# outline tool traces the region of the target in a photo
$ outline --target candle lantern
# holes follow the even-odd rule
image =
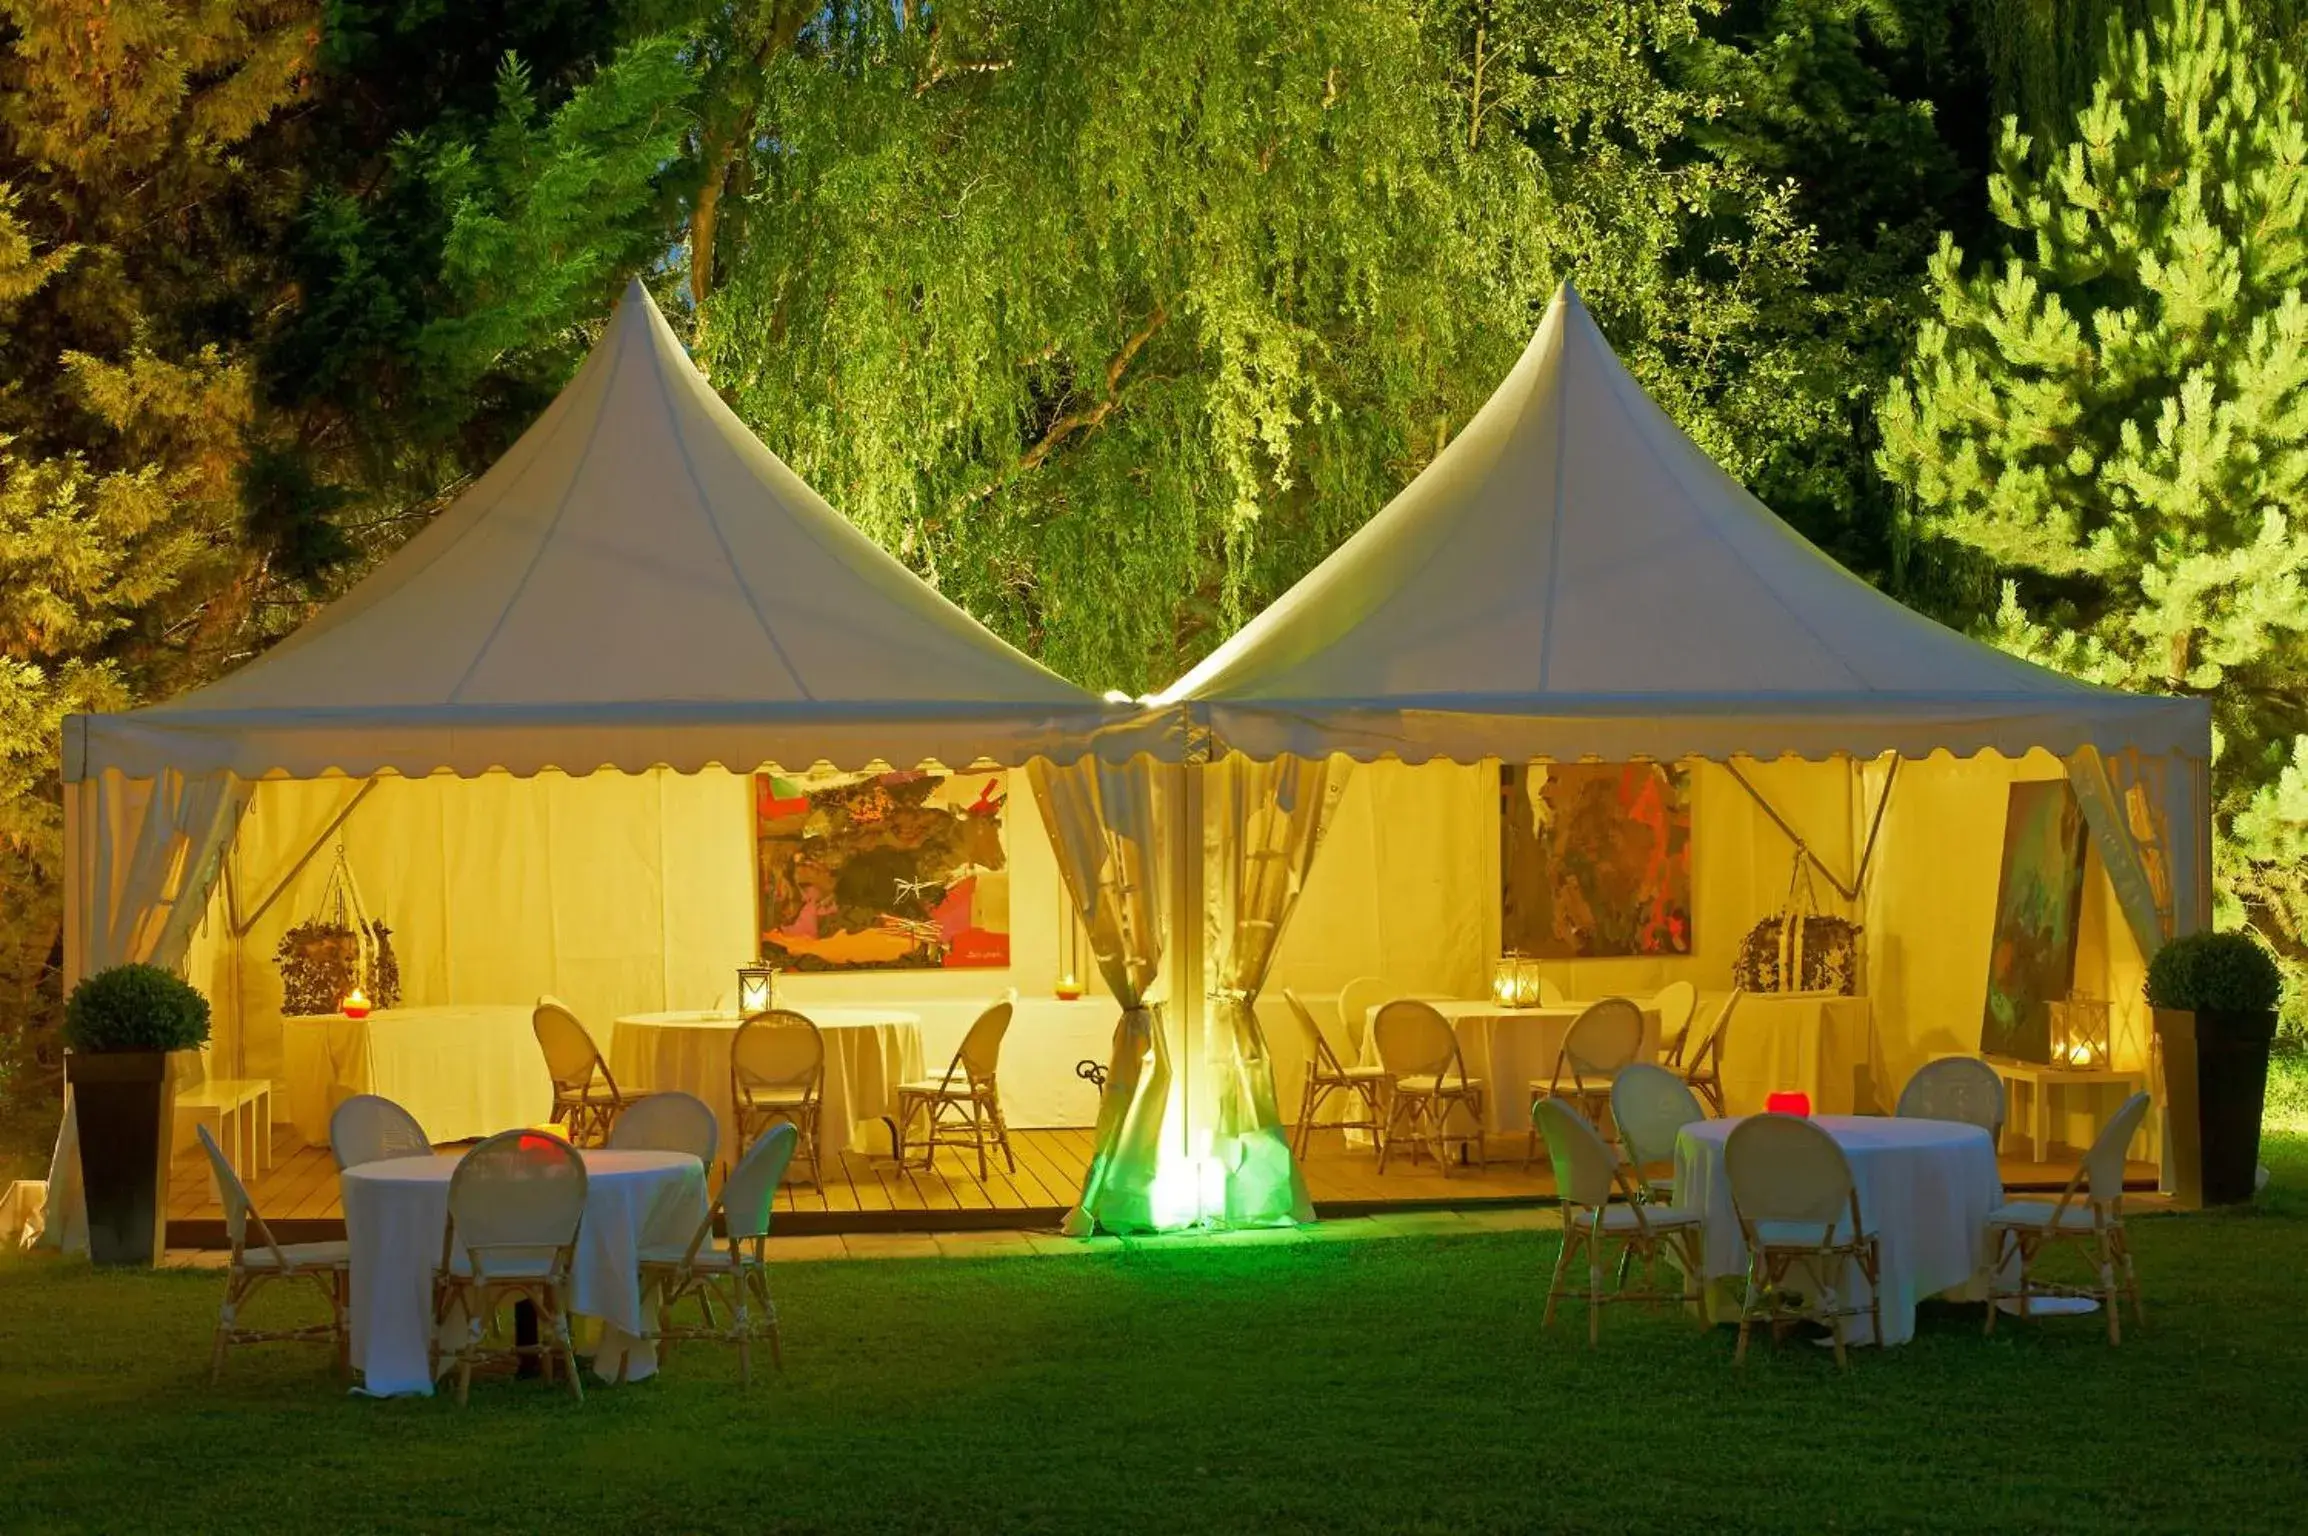
[[[1516,1006],[1519,989],[1519,976],[1522,960],[1517,952],[1510,950],[1501,954],[1494,967],[1493,1000],[1501,1006],[1509,1007]]]
[[[1808,1117],[1811,1112],[1811,1102],[1807,1091],[1781,1091],[1768,1093],[1765,1108],[1768,1113]]]
[[[357,984],[343,999],[341,1005],[344,1015],[348,1018],[357,1020],[366,1018],[371,1010],[371,1003]]]
[[[1057,999],[1065,1001],[1077,1000],[1083,996],[1081,938],[1079,922],[1070,902],[1061,901],[1062,913],[1059,938],[1058,975],[1053,990]]]
[[[2057,1068],[2081,1071],[2106,1071],[2112,1061],[2112,1026],[2110,1002],[2072,991],[2066,1000],[2049,1004],[2050,1063]]]
[[[770,1010],[774,1005],[774,984],[776,968],[758,960],[755,964],[737,967],[738,987],[738,1011],[741,1016],[749,1017]]]

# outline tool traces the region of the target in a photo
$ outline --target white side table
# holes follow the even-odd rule
[[[2134,1092],[2145,1091],[2146,1074],[2142,1071],[2111,1069],[2078,1069],[2043,1063],[2026,1062],[1989,1055],[1987,1063],[2005,1083],[2008,1098],[2022,1083],[2030,1087],[2030,1133],[2033,1162],[2047,1162],[2051,1136],[2051,1115],[2054,1091],[2059,1088],[2122,1085]],[[2019,1118],[2015,1103],[2009,1122],[2016,1125]]]

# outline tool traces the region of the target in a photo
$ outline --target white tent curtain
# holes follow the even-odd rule
[[[1064,1225],[1068,1235],[1085,1236],[1095,1230],[1140,1231],[1158,1228],[1155,1189],[1173,1073],[1160,998],[1153,996],[1162,975],[1167,927],[1163,906],[1166,869],[1152,763],[1143,758],[1120,766],[1088,760],[1061,768],[1042,758],[1029,763],[1029,775],[1068,893],[1087,931],[1103,979],[1122,1009],[1114,1035],[1089,1170],[1077,1203]]]
[[[1223,1214],[1229,1226],[1313,1220],[1312,1203],[1279,1113],[1272,1061],[1254,1008],[1282,933],[1298,900],[1352,765],[1342,757],[1310,760],[1287,756],[1260,764],[1235,754],[1206,769],[1204,812],[1207,945],[1211,970],[1206,1042],[1213,1148],[1224,1177]]]
[[[2179,754],[2146,754],[2130,750],[2108,756],[2088,745],[2066,757],[2067,774],[2142,958],[2150,960],[2168,939],[2200,929],[2209,923],[2209,881],[2197,828],[2202,817],[2202,764]]]
[[[74,800],[67,827],[67,879],[77,887],[67,909],[67,987],[99,970],[137,961],[174,969],[181,965],[221,868],[222,858],[247,807],[253,786],[225,772],[190,776],[172,770],[138,781],[108,771],[92,783],[67,787]],[[68,1252],[86,1251],[86,1225],[75,1120],[69,1091],[49,1174],[44,1242]]]

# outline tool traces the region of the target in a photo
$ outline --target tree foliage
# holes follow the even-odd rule
[[[1017,0],[994,5],[830,7],[767,70],[746,192],[723,212],[717,286],[700,337],[716,383],[766,438],[845,511],[997,628],[1088,683],[1137,689],[1163,682],[1332,548],[1430,459],[1511,364],[1555,282],[1574,273],[1639,370],[1728,461],[1754,461],[1753,420],[1815,410],[1821,390],[1771,338],[1767,318],[1810,252],[1782,191],[1727,163],[1666,153],[1711,104],[1662,82],[1651,61],[1695,34],[1693,11],[1674,0],[1602,9],[1537,0],[1422,6],[1287,7],[1235,0],[1183,9]]]
[[[2308,479],[2308,106],[2290,50],[2270,46],[2235,0],[2165,0],[2150,31],[2111,30],[2099,81],[2064,142],[2042,146],[2008,121],[1990,189],[1995,216],[2021,239],[2008,259],[1969,267],[1952,241],[1933,260],[1934,319],[1922,330],[1910,372],[1885,402],[1883,466],[1914,495],[1927,526],[2011,571],[2000,618],[2002,640],[2016,650],[2113,686],[2209,696],[2223,744],[2216,781],[2225,891],[2298,958],[2308,913],[2296,852],[2308,656],[2308,530],[2299,521]]]

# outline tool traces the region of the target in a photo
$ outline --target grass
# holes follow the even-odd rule
[[[1836,1372],[1825,1351],[1797,1345],[1733,1368],[1730,1333],[1628,1308],[1608,1316],[1602,1351],[1589,1354],[1574,1318],[1543,1334],[1538,1315],[1553,1233],[1209,1244],[1174,1240],[1072,1258],[781,1265],[776,1275],[788,1325],[788,1372],[741,1394],[726,1350],[687,1348],[658,1380],[594,1393],[581,1408],[531,1382],[482,1382],[472,1403],[354,1400],[304,1345],[239,1351],[219,1389],[205,1385],[206,1338],[221,1281],[214,1273],[98,1274],[56,1261],[0,1260],[0,1529],[302,1530],[1428,1530],[2295,1531],[2308,1525],[2308,1334],[2298,1318],[2308,1260],[2308,1137],[2290,1129],[2268,1140],[2273,1185],[2251,1210],[2135,1221],[2152,1325],[2111,1351],[2093,1318],[2008,1327],[1983,1340],[1977,1307],[1928,1305],[1915,1343]]]

